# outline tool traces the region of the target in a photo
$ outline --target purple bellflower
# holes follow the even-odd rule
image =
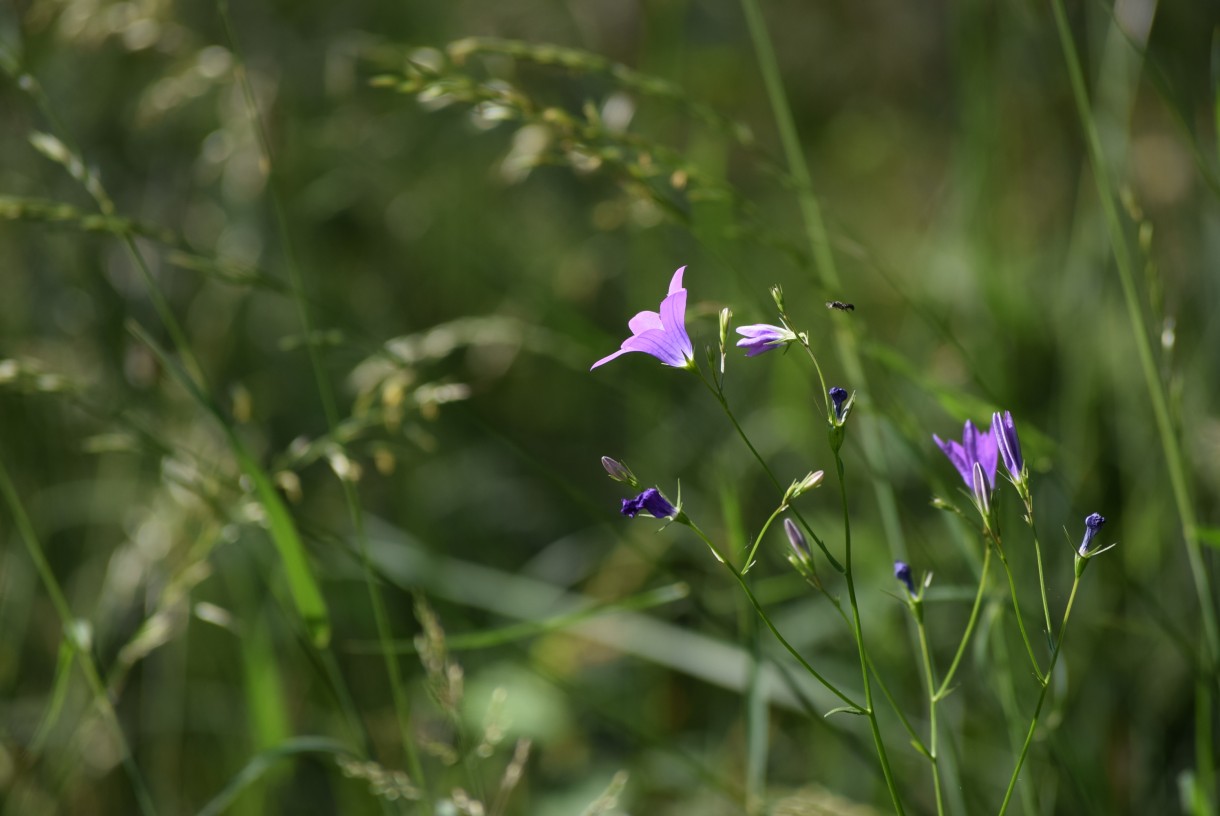
[[[964,424],[962,442],[943,440],[934,434],[934,440],[958,471],[969,489],[980,512],[985,520],[990,517],[990,494],[994,489],[998,454],[996,437],[990,430],[986,433],[979,431],[968,419]]]
[[[687,300],[687,292],[682,283],[685,266],[678,269],[672,277],[667,295],[659,306],[659,312],[645,310],[635,315],[629,322],[632,335],[623,342],[619,350],[595,362],[590,370],[595,369],[628,352],[645,352],[666,365],[679,368],[694,368],[694,358],[692,344],[685,327],[685,315]]]
[[[983,433],[976,428],[971,421],[967,420],[964,425],[962,443],[952,440],[943,440],[935,434],[934,440],[958,471],[966,485],[974,491],[974,464],[979,464],[990,488],[994,488],[998,454],[996,439],[993,433]]]
[[[622,500],[621,514],[629,518],[635,518],[641,511],[657,519],[671,519],[677,516],[679,510],[665,498],[657,488],[648,488],[634,498]]]
[[[1106,518],[1097,513],[1091,513],[1085,520],[1086,530],[1081,544],[1078,550],[1079,556],[1083,557],[1089,555],[1089,549],[1096,534],[1101,527],[1106,523]]]
[[[849,396],[848,391],[842,387],[836,386],[828,389],[828,394],[832,402],[836,420],[841,422],[844,418],[843,413],[843,406]]]
[[[1000,457],[1004,464],[1014,484],[1020,485],[1025,480],[1024,463],[1016,428],[1010,412],[1004,411],[1003,413],[997,412],[993,414],[991,425],[991,431],[996,443]]]
[[[783,327],[767,324],[755,324],[738,327],[735,331],[743,337],[735,344],[739,347],[746,349],[746,357],[754,357],[775,349],[786,347],[788,343],[797,339],[795,333]]]
[[[910,566],[906,563],[902,561],[894,561],[894,572],[895,578],[901,582],[906,588],[910,596],[914,598],[916,594]]]

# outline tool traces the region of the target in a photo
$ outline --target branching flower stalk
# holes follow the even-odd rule
[[[880,767],[896,813],[905,813],[876,714],[872,685],[875,680],[920,753],[930,762],[937,815],[945,814],[945,789],[940,767],[939,704],[948,694],[978,622],[988,583],[993,550],[1003,564],[1020,634],[1042,691],[1012,779],[1017,779],[1041,713],[1078,583],[1088,560],[1107,549],[1093,550],[1092,541],[1106,519],[1095,513],[1086,518],[1086,533],[1076,555],[1076,579],[1058,638],[1052,641],[1050,667],[1043,674],[1024,623],[1015,578],[1007,560],[993,500],[998,465],[1001,460],[1026,509],[1026,520],[1032,525],[1033,509],[1025,466],[1011,413],[995,413],[987,433],[966,420],[960,441],[933,438],[963,479],[979,519],[977,528],[984,540],[984,558],[971,612],[947,673],[938,681],[923,614],[923,595],[930,577],[917,590],[907,563],[895,561],[895,576],[902,582],[913,617],[929,718],[928,740],[920,738],[885,685],[868,654],[855,582],[851,520],[842,450],[855,396],[839,386],[823,390],[829,441],[838,479],[844,541],[842,566],[830,556],[823,542],[809,531],[821,549],[845,577],[850,615],[839,598],[827,592],[816,573],[806,536],[790,517],[783,524],[792,551],[787,559],[808,584],[827,597],[851,632],[857,648],[864,696],[861,706],[815,670],[780,633],[759,603],[745,578],[768,530],[800,494],[821,484],[823,472],[812,472],[789,486],[749,547],[740,568],[685,514],[680,503],[674,505],[654,486],[622,501],[622,514],[633,518],[641,514],[688,526],[705,542],[715,559],[729,570],[761,620],[807,672],[848,706],[843,710],[867,717]],[[685,267],[676,270],[659,311],[640,312],[628,323],[632,333],[615,352],[593,364],[594,369],[629,352],[643,352],[670,367],[693,372],[718,402],[727,418],[778,490],[782,486],[734,415],[724,392],[725,366],[731,310],[721,309],[719,325],[719,357],[709,348],[710,379],[697,364],[685,323],[686,291],[681,282]],[[822,386],[826,382],[806,334],[796,331],[785,312],[782,292],[777,286],[771,290],[783,325],[757,324],[737,327],[738,345],[752,358],[799,342],[812,361]],[[638,490],[644,487],[629,469],[611,458],[601,460],[609,476]],[[1050,620],[1040,548],[1036,546],[1045,621]],[[932,504],[964,515],[962,511],[937,498]],[[1006,808],[1014,788],[1011,784],[1002,808]]]
[[[913,581],[910,566],[900,561],[895,563],[895,576],[905,587],[908,606],[916,623],[925,685],[928,698],[929,728],[929,738],[925,753],[930,763],[937,811],[938,816],[944,816],[944,806],[942,784],[940,776],[938,748],[937,688],[932,658],[928,644],[926,627],[924,618],[923,591],[927,585],[927,581],[922,582],[917,592]]]
[[[851,528],[843,461],[837,446],[834,450],[836,470],[839,482],[844,532],[844,576],[848,590],[848,597],[852,612],[853,633],[859,657],[865,696],[864,714],[867,716],[885,781],[896,813],[900,816],[904,811],[876,716],[872,694],[872,684],[857,598],[853,572]],[[832,422],[832,438],[834,427]]]
[[[936,690],[931,696],[932,701],[938,702],[951,692],[951,684],[963,658],[979,616],[988,581],[992,551],[990,547],[985,547],[983,564],[980,573],[979,584],[966,626],[949,668]]]
[[[1085,533],[1076,553],[1074,565],[1074,578],[1069,597],[1052,651],[1050,662],[1021,751],[1018,756],[1004,799],[997,816],[1003,816],[1010,802],[1024,762],[1029,750],[1050,685],[1050,680],[1062,649],[1068,623],[1081,578],[1091,559],[1113,548],[1115,544],[1097,548],[1093,547],[1093,542],[1099,530],[1106,523],[1106,519],[1096,512],[1085,518]]]
[[[1040,684],[1046,685],[1049,678],[1049,671],[1044,675],[1038,661],[1031,641],[1028,635],[1020,607],[1015,580],[1004,550],[998,526],[994,525],[987,530],[988,537],[999,558],[1005,572],[1018,628],[1033,670]]]
[[[780,643],[810,675],[845,704],[852,713],[865,713],[859,704],[817,671],[779,631],[759,602],[744,577],[743,571],[735,567],[713,540],[702,531],[682,509],[681,500],[677,505],[671,504],[657,488],[648,488],[633,498],[623,500],[621,510],[623,515],[633,518],[642,513],[690,528],[707,546],[717,562],[723,564],[738,584],[759,617]]]
[[[1047,637],[1051,638],[1052,628],[1040,543],[1035,524],[1033,502],[1029,480],[1028,470],[1024,461],[1015,423],[1009,411],[993,413],[991,431],[998,449],[999,456],[1005,467],[1007,477],[1016,489],[1025,509],[1024,519],[1030,528],[1033,540],[1038,571],[1040,593],[1044,615],[1045,632]]]
[[[1068,622],[1080,582],[1080,572],[1078,571],[1074,579],[1070,594],[1052,651],[1046,676],[1047,680],[1043,682],[1021,751],[1016,762],[1000,808],[996,816],[1004,816],[1012,798],[1025,760],[1029,751],[1050,685],[1049,679],[1055,668],[1061,652]]]

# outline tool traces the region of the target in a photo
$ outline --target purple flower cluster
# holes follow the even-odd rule
[[[933,435],[934,440],[957,470],[982,510],[987,512],[991,493],[994,489],[998,462],[1001,458],[1010,478],[1020,488],[1025,484],[1026,472],[1016,429],[1010,411],[993,413],[991,424],[987,432],[982,432],[969,420],[965,421],[961,443],[954,440],[942,440],[938,435]]]

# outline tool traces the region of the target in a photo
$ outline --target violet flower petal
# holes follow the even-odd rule
[[[637,351],[647,353],[666,365],[682,368],[689,367],[694,359],[692,344],[685,327],[685,317],[687,293],[681,284],[685,267],[681,267],[673,274],[667,295],[661,303],[658,312],[647,310],[638,313],[628,321],[632,336],[623,341],[619,350],[595,362],[590,369],[595,369],[628,352]]]
[[[621,514],[629,518],[634,518],[641,512],[645,512],[654,517],[660,519],[671,518],[677,514],[677,510],[661,493],[657,488],[648,488],[632,499],[622,499]]]
[[[991,429],[1004,465],[1014,480],[1020,479],[1024,466],[1018,435],[1010,412],[1005,411],[993,414]]]
[[[973,462],[968,460],[965,450],[961,444],[953,440],[943,440],[938,436],[934,434],[933,439],[960,474],[963,480],[969,487],[972,483]]]

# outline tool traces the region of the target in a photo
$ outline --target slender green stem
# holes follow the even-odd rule
[[[742,570],[743,574],[749,571],[763,539],[773,522],[784,512],[790,508],[787,504],[781,504],[770,516],[764,524],[758,534],[743,564]]]
[[[1052,630],[1047,591],[1044,573],[1044,567],[1039,538],[1036,527],[1032,499],[1027,486],[1022,490],[1026,513],[1026,519],[1031,531],[1034,543],[1042,605],[1044,613],[1045,631],[1049,637]]]
[[[279,184],[278,164],[273,160],[270,140],[258,108],[229,11],[228,0],[217,0],[217,7],[231,51],[235,58],[235,73],[244,98],[251,126],[256,135],[268,173],[268,190],[289,274],[293,298],[305,337],[305,346],[323,407],[330,437],[335,440],[340,419],[334,390],[324,368],[314,336],[314,328],[308,305],[304,276],[295,254]],[[372,567],[359,497],[350,479],[340,476],[345,503],[358,545],[364,579],[369,597],[397,719],[402,746],[413,781],[427,792],[429,788],[412,734],[410,706],[393,646],[393,638],[384,601]],[[432,795],[424,796],[425,812],[431,812]]]
[[[745,707],[747,756],[745,780],[746,813],[754,816],[761,813],[766,791],[766,776],[769,735],[768,708],[762,671],[763,666],[762,639],[756,617],[743,609],[743,618],[740,622],[741,635],[749,641],[750,660]]]
[[[853,631],[859,656],[865,696],[866,710],[878,757],[895,812],[901,816],[904,812],[877,719],[872,698],[871,679],[854,581],[852,555],[851,528],[843,461],[839,453],[835,451],[836,470],[839,484],[843,517],[845,550],[845,576],[852,613]]]
[[[1023,622],[1023,617],[1019,605],[1018,595],[1013,575],[1005,554],[997,535],[994,539],[997,552],[1007,577],[1015,615],[1020,633],[1036,676],[1041,684],[1045,685],[1048,677],[1043,675],[1030,640]]]
[[[1049,678],[1053,672],[1062,649],[1067,626],[1080,582],[1080,576],[1078,574],[1074,580],[1052,653],[1046,677],[1047,681],[1043,683],[1026,737],[1009,782],[1004,799],[997,816],[1002,816],[1007,810],[1035,733],[1037,724],[1050,686]]]
[[[964,655],[978,618],[988,579],[991,556],[991,548],[986,546],[982,567],[980,573],[979,584],[966,627],[949,668],[933,696],[938,701],[946,696],[956,672]]]
[[[893,696],[871,657],[866,650],[865,656],[870,672],[890,707],[910,737],[913,745],[922,753],[927,753],[927,749],[922,738],[915,729]],[[847,614],[838,598],[819,588],[832,604],[848,629],[852,629],[852,620]]]
[[[921,611],[916,616],[916,620],[928,699],[929,721],[929,756],[932,772],[937,812],[938,816],[944,816],[944,807],[942,787],[939,768],[938,743],[938,731],[936,685],[932,661],[927,639],[926,628]]]
[[[913,744],[920,753],[928,753],[928,749],[923,740],[908,719],[894,698],[872,660],[866,651],[865,657],[873,677],[891,709],[895,714],[911,738]],[[844,613],[844,619],[850,627],[850,621]]]
[[[841,285],[820,207],[813,186],[795,121],[785,95],[778,62],[758,0],[740,0],[764,84],[793,181],[804,228],[821,285],[827,290],[838,291]],[[862,448],[868,465],[883,527],[893,555],[901,559],[905,554],[904,533],[898,517],[897,504],[892,485],[881,475],[884,471],[882,443],[876,427],[870,421],[858,423]],[[868,384],[858,347],[855,328],[850,320],[834,320],[835,348],[845,373],[863,402],[868,401]],[[823,400],[827,390],[822,382]]]
[[[695,370],[703,383],[709,390],[744,443],[758,462],[775,487],[781,494],[785,494],[785,489],[774,474],[765,460],[752,443],[736,418],[723,393],[703,375],[702,371],[697,368]],[[791,511],[801,525],[814,541],[833,568],[841,574],[845,569],[830,551],[797,509],[791,507]]]
[[[831,410],[829,400],[829,393],[821,367],[813,350],[809,343],[806,335],[796,332],[788,324],[788,328],[798,335],[798,342],[805,351],[810,359],[814,367],[818,377],[820,389],[820,397],[829,421],[831,414]],[[788,321],[787,315],[781,314],[781,318],[787,325]]]
[[[687,518],[684,522],[707,544],[719,562],[723,564],[741,588],[758,616],[781,644],[813,678],[852,709],[864,713],[864,708],[848,696],[811,666],[806,659],[783,637],[760,604],[743,576],[725,557],[711,540],[694,522]]]
[[[0,454],[0,488],[14,523],[59,618],[65,638],[70,638],[76,620],[46,557],[3,458]],[[107,694],[103,680],[87,644],[72,643],[94,702],[112,732],[120,753],[122,765],[130,780],[139,811],[146,816],[154,816],[156,811],[142,775],[135,761],[116,712]]]

